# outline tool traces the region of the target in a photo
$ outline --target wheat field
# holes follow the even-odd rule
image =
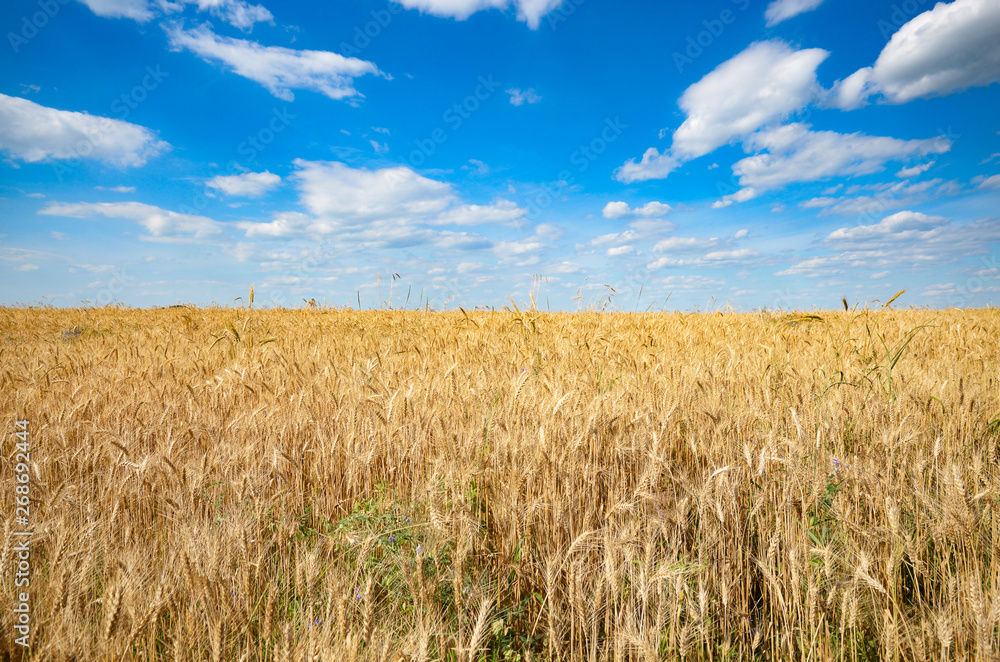
[[[897,310],[874,308],[806,313],[598,313],[371,311],[171,307],[156,310],[0,308],[0,378],[4,447],[0,654],[11,659],[52,660],[540,660],[996,660],[1000,651],[1000,485],[996,463],[1000,433],[1000,317],[995,310]],[[15,421],[27,419],[31,442],[31,642],[26,650],[15,641]]]

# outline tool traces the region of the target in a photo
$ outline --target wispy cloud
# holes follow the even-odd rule
[[[343,56],[329,51],[299,50],[273,46],[265,46],[253,41],[220,36],[203,26],[187,31],[175,23],[165,27],[171,48],[175,50],[189,50],[206,61],[222,63],[238,75],[261,84],[276,97],[286,101],[294,100],[293,89],[312,90],[333,99],[342,99],[360,96],[353,83],[355,78],[366,75],[387,76],[371,62]]]

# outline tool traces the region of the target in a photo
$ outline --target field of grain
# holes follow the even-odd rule
[[[1000,374],[1000,317],[995,310],[939,311],[871,309],[803,314],[757,313],[646,314],[202,309],[178,307],[157,310],[0,308],[3,542],[0,582],[0,654],[17,660],[25,650],[15,643],[15,421],[30,421],[31,644],[25,659],[247,660],[868,660],[995,659],[1000,653]]]

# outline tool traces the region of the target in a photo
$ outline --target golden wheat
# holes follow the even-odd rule
[[[30,421],[32,659],[419,660],[889,659],[995,659],[1000,652],[1000,475],[996,466],[1000,436],[1000,316],[994,311],[851,310],[810,314],[543,314],[533,310],[433,312],[171,308],[154,310],[0,308],[0,380],[5,459],[14,459],[14,420]],[[5,514],[0,585],[0,655],[21,655],[13,639],[14,479],[5,467],[0,483]]]

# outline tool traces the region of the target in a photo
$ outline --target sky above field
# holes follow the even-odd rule
[[[900,305],[972,307],[1000,303],[1000,5],[997,1],[731,0],[698,3],[594,0],[334,0],[322,3],[239,0],[11,0],[0,12],[0,302],[66,305],[121,303],[132,306],[241,303],[253,284],[257,305],[302,306],[307,299],[333,306],[499,307],[513,302],[558,310],[822,308],[887,299],[904,288]]]

